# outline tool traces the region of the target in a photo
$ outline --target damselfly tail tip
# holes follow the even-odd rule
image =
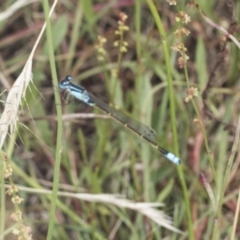
[[[179,165],[181,162],[179,158],[172,153],[169,152],[165,154],[165,157],[172,162],[177,165]]]

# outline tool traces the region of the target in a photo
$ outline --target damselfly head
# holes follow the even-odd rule
[[[69,76],[67,76],[60,82],[59,86],[61,90],[63,90],[67,89],[72,79],[72,77],[68,75]]]

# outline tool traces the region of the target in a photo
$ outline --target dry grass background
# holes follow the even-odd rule
[[[239,125],[239,27],[240,5],[238,1],[200,1],[190,8],[184,0],[171,7],[167,1],[48,1],[52,9],[50,22],[45,23],[50,10],[47,1],[9,1],[0,5],[0,62],[1,100],[0,139],[1,153],[0,239],[162,239],[166,236],[170,239],[240,239],[239,217],[239,169],[240,159],[238,151]],[[178,167],[171,164],[156,151],[121,128],[105,115],[76,100],[67,105],[60,98],[58,83],[66,74],[72,74],[75,83],[79,83],[104,101],[113,104],[132,117],[151,126],[159,136],[159,144],[179,155],[183,163]],[[130,29],[122,36],[116,35],[122,12],[128,16],[124,24]],[[188,25],[176,21],[176,16],[181,17],[183,10],[192,18]],[[191,32],[188,36],[178,39],[173,32],[184,27]],[[117,41],[127,43],[123,52],[113,44]],[[188,52],[174,50],[179,42],[183,43]],[[183,69],[178,66],[184,63],[186,55],[190,57]],[[99,35],[107,39],[107,43],[99,41]]]

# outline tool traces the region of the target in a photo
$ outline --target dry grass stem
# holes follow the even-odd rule
[[[5,139],[8,132],[9,127],[10,129],[10,134],[12,134],[18,120],[18,109],[22,102],[22,99],[24,99],[27,87],[32,79],[32,62],[33,56],[41,38],[46,27],[46,22],[43,26],[41,31],[37,39],[28,59],[21,73],[13,85],[8,95],[6,100],[6,104],[2,115],[0,121],[0,150],[2,147]],[[49,18],[50,17],[56,5],[57,1],[55,1],[51,9]]]
[[[12,15],[17,11],[23,7],[34,2],[41,1],[39,0],[19,0],[17,1],[13,4],[5,11],[1,13],[0,14],[0,21],[2,21],[8,18]]]
[[[130,200],[122,198],[124,197],[120,195],[108,194],[98,194],[80,193],[62,192],[58,191],[58,196],[62,196],[74,198],[90,202],[95,202],[99,203],[110,204],[121,208],[125,208],[130,209],[139,213],[147,217],[160,226],[164,227],[172,231],[183,234],[183,232],[172,226],[172,222],[170,217],[163,213],[164,212],[156,209],[154,208],[159,207],[161,207],[165,204],[159,203],[143,202],[134,202]],[[40,189],[36,189],[18,186],[19,190],[27,192],[35,193],[48,194],[52,194],[52,191],[48,190]]]

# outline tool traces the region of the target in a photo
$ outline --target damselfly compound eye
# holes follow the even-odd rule
[[[72,77],[69,75],[67,75],[65,79],[67,80],[65,81],[70,81],[68,82],[72,81]]]

